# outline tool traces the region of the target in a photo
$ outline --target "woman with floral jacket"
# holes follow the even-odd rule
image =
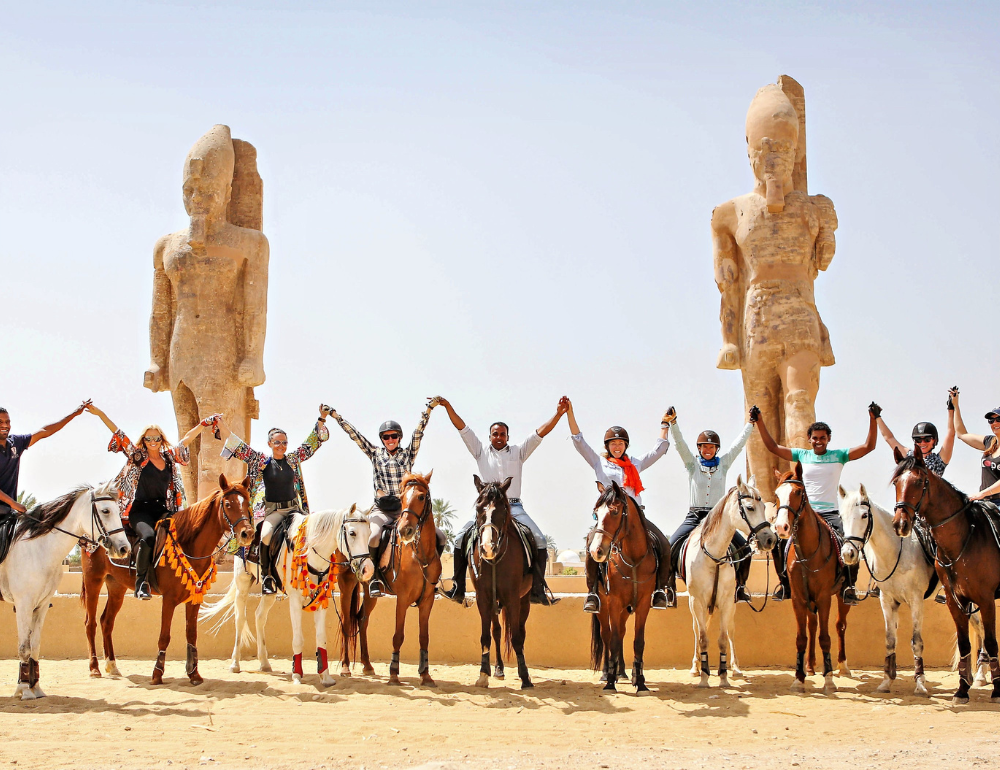
[[[259,554],[262,595],[274,594],[277,589],[272,573],[269,550],[272,532],[283,518],[296,512],[310,513],[300,464],[310,458],[330,436],[325,422],[332,409],[321,404],[319,418],[314,428],[299,448],[289,452],[286,432],[276,427],[267,432],[270,455],[252,449],[232,431],[221,417],[215,423],[225,443],[221,455],[227,459],[233,458],[246,462],[249,480],[250,505],[255,521],[262,521]]]
[[[158,425],[150,424],[143,430],[139,446],[135,445],[97,405],[89,404],[85,410],[99,417],[113,434],[107,451],[126,454],[126,463],[115,480],[118,489],[119,503],[123,518],[127,517],[132,528],[138,537],[135,555],[136,572],[135,597],[141,600],[149,600],[151,596],[148,581],[148,576],[155,539],[156,524],[160,519],[185,507],[185,494],[179,466],[188,464],[189,458],[188,446],[211,421],[207,419],[190,430],[176,446],[171,445]]]

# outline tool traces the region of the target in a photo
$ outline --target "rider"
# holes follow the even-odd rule
[[[155,544],[156,522],[186,506],[180,467],[189,463],[189,445],[211,422],[211,417],[194,426],[181,440],[177,446],[172,446],[159,426],[154,424],[148,425],[143,431],[139,447],[135,446],[122,430],[98,407],[88,403],[85,410],[100,418],[113,435],[108,446],[109,452],[126,454],[126,464],[115,479],[122,517],[127,518],[138,539],[135,552],[136,577],[135,586],[135,598],[142,600],[151,599],[148,575]]]
[[[507,492],[512,517],[531,531],[536,546],[536,555],[533,561],[533,579],[530,600],[532,604],[551,605],[557,603],[559,599],[547,596],[544,575],[547,560],[547,541],[539,528],[526,512],[520,499],[523,464],[539,445],[544,437],[553,429],[568,408],[567,403],[560,401],[555,415],[535,431],[520,445],[510,444],[508,439],[509,429],[505,422],[494,422],[490,427],[490,442],[485,448],[473,431],[457,414],[448,400],[438,395],[434,401],[445,407],[452,423],[459,432],[469,451],[477,462],[481,479],[485,483],[502,483],[509,477],[511,482]],[[466,537],[475,523],[474,519],[464,525],[455,536],[453,587],[444,595],[459,603],[464,602],[468,561]]]
[[[286,431],[273,427],[268,433],[268,446],[271,451],[270,456],[252,449],[230,429],[221,415],[216,416],[215,423],[220,438],[226,442],[221,453],[225,459],[235,458],[246,463],[249,480],[250,506],[255,520],[260,522],[260,547],[258,548],[262,595],[276,594],[277,588],[274,580],[269,548],[273,531],[284,518],[295,513],[309,514],[309,507],[300,463],[310,458],[329,437],[329,431],[325,424],[326,418],[332,411],[329,406],[319,405],[319,417],[315,426],[299,448],[289,452]]]
[[[11,422],[8,410],[0,405],[0,525],[16,514],[26,513],[26,507],[17,501],[17,492],[20,462],[24,452],[39,441],[56,433],[77,416],[90,404],[88,400],[66,417],[31,434],[10,434]]]
[[[685,541],[726,493],[726,478],[728,471],[746,444],[752,432],[755,420],[752,416],[737,439],[723,455],[717,455],[722,445],[719,435],[714,430],[705,430],[698,435],[696,442],[698,456],[693,455],[681,432],[675,411],[672,406],[664,417],[689,476],[689,511],[670,539],[672,567],[669,574],[669,594],[675,597],[675,584],[681,550]],[[737,587],[736,592],[736,601],[750,602],[751,598],[746,589],[751,563],[750,558],[745,558],[735,565]],[[741,554],[746,553],[747,541],[738,530],[734,535],[732,543]],[[668,606],[676,607],[676,598]]]
[[[372,513],[369,517],[371,535],[369,541],[370,554],[375,567],[375,575],[368,585],[369,596],[380,599],[384,594],[384,584],[379,567],[378,552],[383,529],[394,522],[402,512],[400,497],[400,484],[404,476],[411,472],[431,413],[438,401],[431,398],[412,434],[410,445],[401,449],[402,429],[398,422],[391,420],[383,422],[378,433],[382,446],[378,447],[358,432],[356,428],[341,417],[334,409],[331,414],[341,427],[366,455],[372,463],[375,501],[379,513]],[[447,541],[446,537],[440,529],[436,528],[436,539],[439,553],[443,551]]]
[[[832,432],[829,425],[823,422],[815,422],[809,426],[807,436],[812,449],[790,448],[777,445],[768,432],[764,421],[759,420],[760,410],[755,406],[751,408],[751,419],[755,421],[765,447],[773,454],[785,460],[802,464],[803,484],[810,504],[814,511],[828,523],[842,539],[844,535],[843,524],[837,507],[839,503],[838,493],[843,466],[848,462],[862,458],[875,449],[877,435],[877,421],[882,409],[873,402],[869,407],[869,432],[865,443],[850,449],[827,449]],[[785,557],[788,540],[779,540],[778,545],[780,552],[773,562],[781,583],[775,590],[773,598],[778,601],[788,598],[790,594]],[[859,600],[854,587],[858,571],[856,567],[849,569],[842,596],[845,604],[856,605]]]
[[[667,589],[670,566],[670,553],[669,542],[659,529],[645,514],[640,495],[644,488],[639,474],[658,460],[666,453],[670,445],[667,435],[666,415],[661,423],[661,432],[652,451],[640,457],[630,457],[626,454],[629,444],[629,437],[624,428],[617,426],[609,427],[604,436],[604,453],[600,455],[587,443],[577,422],[571,400],[563,396],[567,411],[567,417],[574,446],[596,473],[598,482],[607,487],[614,481],[634,500],[642,513],[646,528],[653,536],[653,547],[657,553],[658,563],[657,579],[651,602],[652,607],[666,610],[672,600],[675,607],[676,601]],[[583,608],[584,612],[595,613],[599,612],[600,602],[596,590],[599,566],[587,550],[586,571],[588,592]]]
[[[954,419],[958,438],[968,445],[983,452],[981,460],[982,471],[980,492],[968,496],[972,500],[984,500],[1000,505],[1000,407],[995,408],[986,413],[985,417],[993,434],[980,435],[967,433],[960,411],[958,387],[952,389],[950,395],[954,408]]]
[[[954,405],[950,393],[947,406],[948,410],[948,429],[943,443],[938,451],[934,451],[938,446],[939,439],[937,427],[929,422],[920,422],[915,425],[911,434],[913,441],[920,446],[923,460],[928,469],[938,476],[943,476],[947,466],[951,461],[956,433]],[[876,421],[880,432],[883,438],[890,447],[907,456],[913,455],[913,447],[908,448],[899,443],[885,423],[880,415]]]

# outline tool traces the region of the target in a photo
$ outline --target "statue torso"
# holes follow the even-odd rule
[[[808,195],[801,192],[792,192],[785,196],[785,209],[777,214],[768,212],[764,198],[754,192],[734,200],[737,225],[734,237],[748,273],[748,283],[771,280],[812,281],[817,273],[814,261],[815,242],[819,231],[819,221]]]

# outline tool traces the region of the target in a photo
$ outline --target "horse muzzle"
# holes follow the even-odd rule
[[[789,539],[791,535],[791,528],[786,522],[776,522],[774,526],[774,531],[777,536],[782,539]]]
[[[607,550],[602,546],[592,546],[589,551],[591,556],[595,562],[600,563],[604,562],[608,556]]]
[[[853,566],[859,562],[859,553],[857,549],[853,544],[845,543],[841,550],[841,555],[845,564],[849,566]]]
[[[408,524],[399,528],[399,535],[400,539],[404,544],[408,544],[412,542],[416,533],[416,528],[412,525]]]
[[[901,517],[893,520],[893,529],[899,537],[908,537],[912,531],[913,523],[906,518]]]
[[[369,582],[374,576],[375,570],[373,560],[369,557],[362,559],[355,569],[355,575],[358,580],[365,583]]]
[[[117,535],[107,539],[102,544],[111,557],[118,560],[122,560],[129,556],[131,549],[127,539],[122,535]]]

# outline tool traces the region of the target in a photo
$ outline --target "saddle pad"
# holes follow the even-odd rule
[[[680,550],[679,561],[677,567],[677,574],[683,582],[687,583],[686,574],[686,556],[692,535],[698,530],[693,530],[684,540]],[[727,556],[734,561],[739,558],[738,547],[731,542],[727,550]],[[652,533],[647,533],[651,543],[655,542]],[[658,560],[658,556],[655,546],[652,551]]]
[[[821,516],[817,514],[817,517],[830,536],[835,551],[839,571],[843,571],[846,567],[843,558],[842,548],[844,541],[837,531]]]
[[[533,566],[534,556],[536,552],[537,544],[535,544],[533,535],[528,527],[515,519],[513,519],[517,531],[524,549],[529,570]]]
[[[4,561],[9,551],[11,545],[15,537],[15,531],[18,519],[16,514],[12,509],[7,508],[8,512],[0,516],[0,564]]]

